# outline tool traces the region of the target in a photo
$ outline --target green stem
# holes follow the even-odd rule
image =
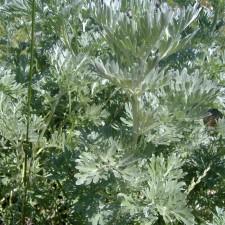
[[[139,109],[138,96],[134,95],[133,94],[131,101],[132,108],[133,120],[133,130],[132,143],[134,148],[136,148],[137,142],[138,142],[139,130],[139,117],[138,119]]]
[[[214,14],[213,21],[211,27],[211,31],[214,32],[215,31],[216,23],[217,25],[218,14],[218,10],[219,12],[218,8],[215,8],[214,10]]]
[[[27,118],[26,137],[26,144],[23,149],[24,153],[24,157],[23,174],[23,192],[22,207],[21,224],[24,225],[26,224],[26,204],[27,200],[28,182],[28,172],[27,174],[28,156],[29,152],[31,149],[31,147],[29,143],[29,132],[30,126],[31,108],[32,86],[33,67],[34,61],[34,36],[35,16],[35,0],[32,0],[32,15],[31,34],[31,41],[30,56],[31,54],[30,65],[29,78],[28,87],[27,98],[28,96],[27,103]]]
[[[54,115],[57,107],[59,103],[61,98],[63,95],[64,94],[60,91],[54,104],[52,107],[51,111],[47,117],[46,116],[47,122],[46,120],[45,126],[39,136],[38,139],[37,143],[41,142],[40,141],[44,136]]]
[[[72,104],[71,91],[68,91],[69,105],[69,115],[71,115]]]

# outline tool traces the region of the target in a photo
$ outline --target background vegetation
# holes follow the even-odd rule
[[[209,108],[217,108],[223,113],[225,109],[224,85],[225,81],[225,0],[204,0],[197,2],[190,0],[175,0],[161,1],[139,0],[106,1],[52,0],[19,0],[7,1],[0,0],[0,195],[0,224],[81,225],[129,224],[134,225],[195,225],[225,225],[225,151],[224,147],[225,135],[225,119],[220,119],[215,129],[209,129],[203,123],[202,118]]]

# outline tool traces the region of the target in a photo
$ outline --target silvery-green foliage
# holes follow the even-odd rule
[[[119,57],[126,57],[121,60],[145,59],[149,57],[153,59],[156,58],[162,59],[172,53],[180,44],[181,39],[183,41],[182,45],[186,42],[182,38],[180,33],[195,20],[200,10],[197,3],[194,7],[189,7],[186,9],[172,9],[165,3],[160,6],[156,4],[156,1],[137,0],[139,1],[125,1],[122,3],[117,4],[116,8],[114,7],[100,4],[96,4],[93,15],[96,19],[103,27],[105,30],[106,39],[115,50],[117,53],[118,51],[123,55],[116,55]]]
[[[158,88],[163,86],[168,82],[168,78],[166,76],[164,71],[163,70],[161,71],[157,69],[153,69],[146,73],[142,71],[140,71],[140,64],[136,63],[130,68],[129,66],[128,68],[124,67],[120,67],[119,64],[114,61],[110,61],[108,62],[104,65],[102,61],[97,59],[94,63],[95,67],[96,68],[98,73],[102,78],[107,79],[130,94],[135,94],[133,93],[140,95],[144,93],[145,91],[149,90],[153,91]]]
[[[110,6],[100,4],[93,7],[93,16],[103,27],[103,34],[109,46],[112,48],[115,55],[116,62],[114,65],[118,64],[124,66],[129,73],[127,73],[122,69],[121,73],[129,79],[129,75],[134,80],[138,80],[140,76],[145,77],[151,70],[155,70],[160,60],[175,52],[189,40],[193,35],[182,37],[181,34],[186,27],[197,17],[200,10],[197,4],[192,8],[192,7],[185,9],[172,9],[166,3],[161,6],[157,6],[155,1],[141,1],[126,1],[126,9],[122,8],[122,4],[116,9]],[[132,13],[130,18],[127,13]],[[97,69],[99,69],[98,62],[97,60]],[[99,73],[103,72],[100,68]]]
[[[181,221],[185,224],[195,224],[194,219],[190,211],[186,206],[185,195],[183,192],[185,184],[179,180],[184,176],[182,169],[181,171],[182,161],[175,155],[171,155],[166,161],[164,157],[156,157],[153,155],[150,161],[150,164],[148,168],[148,172],[151,178],[147,182],[149,187],[144,190],[144,194],[147,199],[153,199],[153,204],[155,204],[158,212],[162,215],[166,223],[170,223],[176,220]]]
[[[82,53],[75,55],[70,51],[68,49],[64,49],[63,46],[58,43],[54,46],[52,48],[48,53],[50,64],[51,62],[51,71],[54,76],[58,76],[56,78],[62,92],[68,92],[72,93],[77,90],[75,89],[78,88],[74,84],[77,82],[78,84],[80,79],[84,81],[88,78],[84,76],[89,72],[87,68],[87,64],[89,59],[87,55]]]
[[[136,165],[137,161],[133,161],[132,158],[122,159],[119,150],[116,155],[112,154],[113,145],[106,153],[102,152],[100,146],[98,151],[100,152],[98,155],[86,152],[81,155],[77,162],[78,175],[76,174],[78,185],[93,185],[90,183],[101,183],[105,180],[112,181],[111,175],[121,182],[126,182],[123,184],[121,183],[121,190],[116,196],[112,196],[114,203],[110,202],[106,204],[101,203],[102,206],[99,205],[99,213],[94,215],[91,220],[92,224],[96,224],[98,222],[101,224],[107,223],[111,220],[115,220],[115,215],[120,215],[121,218],[129,218],[128,221],[133,221],[140,222],[144,224],[154,224],[157,220],[157,213],[161,215],[167,223],[171,223],[177,220],[189,225],[195,224],[194,219],[186,205],[186,194],[184,193],[185,183],[179,180],[183,178],[184,174],[181,168],[183,162],[174,154],[170,156],[166,159],[162,156],[157,157],[153,155],[148,161],[139,159],[139,166]]]
[[[21,142],[25,140],[26,132],[26,124],[27,118],[25,113],[26,109],[26,96],[25,98],[26,90],[22,85],[15,82],[15,76],[11,74],[11,71],[1,68],[0,81],[0,125],[0,130],[1,136],[8,140],[15,142],[20,140]],[[31,142],[37,141],[39,135],[38,132],[45,126],[42,118],[34,114],[32,114],[30,122],[31,126],[30,134],[30,138]]]
[[[198,70],[194,71],[192,74],[188,74],[187,69],[183,69],[181,72],[177,71],[169,71],[167,75],[171,78],[169,84],[166,88],[162,88],[159,95],[162,103],[166,104],[170,112],[173,112],[179,119],[179,113],[183,113],[186,118],[193,118],[198,117],[209,107],[208,104],[215,100],[218,95],[222,94],[217,83],[206,78],[202,77]],[[176,106],[176,108],[173,107]]]
[[[1,107],[0,112],[0,127],[1,125],[0,131],[1,135],[8,140],[15,141],[21,140],[22,142],[25,138],[26,134],[26,115],[23,114],[24,108],[24,102],[20,101],[16,102],[11,102],[9,98],[1,94],[0,95],[0,103]],[[39,137],[38,131],[45,126],[42,118],[38,117],[34,114],[35,115],[32,115],[30,123],[31,123],[30,137],[30,141],[35,143],[38,139],[38,135]]]
[[[75,120],[77,119],[75,115],[74,111],[81,111],[85,110],[82,116],[82,121],[87,121],[93,123],[98,126],[104,125],[104,121],[109,115],[106,109],[103,109],[103,104],[99,105],[95,104],[91,98],[92,97],[90,87],[95,80],[95,85],[100,85],[95,76],[90,76],[90,71],[88,67],[89,57],[87,54],[82,53],[75,55],[58,43],[50,50],[48,54],[49,60],[51,66],[50,71],[52,75],[51,77],[47,76],[43,76],[34,86],[38,96],[44,97],[43,102],[45,106],[50,108],[55,111],[57,107],[64,107],[65,111],[64,113],[64,117],[67,118],[67,112],[70,112],[69,119]],[[52,85],[54,89],[50,90]],[[53,91],[57,87],[57,91]],[[64,97],[64,102],[61,101]],[[75,102],[80,105],[75,105]],[[48,89],[45,88],[48,86]],[[54,94],[51,92],[55,92]]]
[[[191,148],[198,147],[202,144],[206,145],[210,143],[202,138],[209,139],[207,134],[203,131],[199,134],[197,128],[200,124],[201,115],[215,100],[219,93],[219,89],[218,85],[200,74],[198,70],[192,71],[185,69],[175,71],[167,68],[162,68],[160,62],[181,49],[193,37],[194,33],[189,33],[186,37],[184,31],[196,18],[200,10],[196,3],[193,8],[179,9],[171,9],[167,4],[157,5],[155,1],[124,1],[120,4],[116,4],[112,3],[108,5],[100,4],[92,8],[93,18],[100,24],[102,31],[102,35],[109,46],[112,50],[112,54],[108,60],[94,59],[93,64],[96,72],[103,78],[108,80],[128,94],[129,98],[129,102],[125,104],[126,117],[121,117],[121,120],[128,129],[132,130],[132,138],[134,145],[139,142],[140,137],[156,146],[160,145],[169,146],[182,140],[184,141],[186,137],[194,135],[195,139],[190,147],[190,143],[186,141],[187,145]],[[155,208],[166,223],[172,223],[179,220],[186,224],[194,224],[195,222],[190,210],[185,207],[186,203],[186,195],[182,192],[185,186],[182,182],[176,184],[169,180],[165,186],[157,180],[153,181],[146,190],[149,196],[149,202],[153,201],[152,188],[156,184],[160,184],[155,189],[161,194],[165,187],[172,187],[163,201],[163,195],[160,195],[158,204]],[[139,212],[134,205],[134,200],[129,196],[125,198],[127,201],[125,205],[132,206],[132,212]],[[180,194],[173,194],[175,185]],[[150,208],[145,208],[145,212],[151,212],[152,203]],[[154,210],[152,210],[151,217],[154,221]],[[166,164],[166,160],[162,157],[162,161]],[[172,205],[166,207],[165,202]],[[150,104],[153,98],[155,104]],[[201,141],[195,141],[200,138]],[[143,217],[138,220],[142,221]]]
[[[179,180],[184,176],[184,174],[181,168],[182,162],[179,157],[173,154],[166,159],[162,155],[158,157],[154,155],[150,158],[148,163],[144,163],[141,177],[137,178],[130,182],[130,186],[129,188],[130,194],[126,193],[119,193],[118,196],[122,199],[121,206],[123,212],[129,213],[131,217],[138,217],[137,221],[143,221],[143,224],[154,224],[153,222],[158,212],[164,219],[166,223],[172,223],[176,220],[181,221],[185,224],[195,224],[193,216],[191,215],[191,211],[187,208],[185,199],[187,195],[183,193],[185,186],[185,184]]]
[[[138,105],[136,115],[139,121],[138,135],[147,135],[147,141],[157,144],[167,144],[178,141],[184,137],[182,124],[185,122],[189,124],[192,128],[188,130],[194,129],[191,124],[196,120],[200,120],[203,114],[209,106],[219,94],[221,95],[218,84],[210,80],[204,78],[196,71],[189,75],[186,69],[181,70],[183,71],[177,71],[169,70],[165,76],[166,80],[164,84],[158,85],[153,80],[153,86],[140,97],[137,98],[136,104]],[[126,126],[130,128],[134,126],[134,117],[131,103],[127,103],[125,106],[126,114],[126,118],[121,117],[121,120]],[[150,81],[150,88],[152,83]]]
[[[132,156],[125,156],[123,150],[122,153],[120,148],[116,142],[112,140],[109,140],[102,143],[95,145],[91,146],[88,152],[83,152],[76,161],[77,163],[76,170],[77,168],[78,172],[75,176],[77,180],[76,184],[79,185],[83,184],[88,185],[91,183],[98,183],[102,181],[102,180],[106,180],[110,179],[110,176],[114,176],[115,178],[122,179],[126,179],[123,171],[126,168],[135,163],[136,160],[132,159]]]
[[[225,134],[225,119],[223,119],[225,118],[221,119],[218,121],[218,125],[217,130],[221,135],[223,138]]]
[[[137,0],[109,1],[76,1],[53,0],[49,1],[36,1],[35,52],[35,75],[32,81],[32,103],[29,136],[29,143],[25,142],[27,112],[26,103],[26,75],[29,70],[29,35],[31,0],[13,0],[0,7],[0,16],[6,28],[4,40],[0,39],[0,48],[7,43],[5,63],[9,69],[0,68],[0,217],[6,225],[20,221],[23,169],[24,149],[30,144],[28,159],[29,185],[27,208],[27,217],[35,224],[82,224],[102,225],[109,224],[128,225],[198,224],[197,218],[208,221],[209,214],[208,205],[212,211],[216,202],[223,203],[224,169],[224,149],[217,144],[224,135],[224,120],[219,120],[217,129],[212,132],[207,130],[202,121],[201,113],[211,107],[225,104],[216,82],[211,80],[213,73],[219,72],[220,81],[223,81],[221,53],[218,46],[214,53],[218,53],[218,57],[209,54],[205,63],[204,55],[195,61],[195,65],[188,61],[185,70],[182,58],[174,57],[179,63],[179,70],[174,70],[168,57],[179,56],[179,51],[189,43],[195,37],[200,9],[196,3],[186,8],[172,7],[160,1]],[[197,181],[202,178],[191,192],[187,195],[193,179]],[[223,221],[223,214],[218,212],[213,222]],[[192,63],[200,51],[192,49],[193,56]],[[203,178],[202,173],[208,166],[212,166]],[[18,80],[19,68],[21,74],[25,79]],[[89,66],[92,59],[94,68]],[[203,66],[208,62],[208,67]]]
[[[15,79],[15,75],[13,75],[11,70],[4,68],[6,67],[0,66],[0,91],[6,95],[10,96],[10,97],[15,99],[18,95],[19,96],[23,97],[24,96],[26,92],[22,85],[16,82]]]
[[[218,207],[216,207],[216,213],[213,214],[213,220],[210,224],[210,222],[207,223],[207,225],[223,225],[225,222],[225,214],[224,210]]]
[[[151,142],[157,145],[164,144],[166,145],[172,142],[176,142],[180,140],[183,136],[180,129],[176,125],[174,119],[174,114],[173,116],[166,106],[158,105],[157,107],[157,100],[159,105],[160,103],[159,98],[155,98],[156,102],[152,102],[153,98],[146,92],[145,96],[138,99],[138,111],[136,114],[139,121],[138,135],[142,135],[146,136],[146,141]],[[132,107],[129,103],[125,105],[126,114],[126,118],[121,117],[121,121],[128,127],[133,127],[133,118]]]
[[[190,40],[193,34],[186,36],[180,34],[196,19],[200,10],[197,4],[192,7],[184,9],[174,9],[165,4],[158,6],[155,1],[125,1],[124,3],[109,6],[100,4],[93,7],[93,16],[102,26],[102,33],[107,43],[113,50],[112,59],[104,63],[101,59],[96,59],[93,63],[97,73],[105,79],[107,79],[127,93],[130,97],[130,104],[125,107],[128,118],[122,118],[122,121],[129,127],[133,127],[133,139],[137,141],[139,135],[143,134],[147,136],[147,140],[156,144],[163,144],[178,141],[183,137],[182,130],[178,129],[175,124],[175,120],[182,120],[187,121],[187,114],[191,112],[198,116],[200,113],[199,104],[207,99],[209,101],[213,99],[217,93],[217,87],[208,81],[203,81],[195,71],[195,76],[189,76],[186,70],[176,72],[160,68],[159,62],[166,57],[178,51],[186,43],[185,38]],[[148,92],[153,95],[163,107],[159,107],[153,110],[151,107],[147,107],[141,98]],[[205,86],[204,90],[200,92],[199,85]],[[214,89],[210,89],[213,85]],[[179,96],[181,92],[183,96]]]
[[[15,0],[11,1],[6,1],[0,9],[0,11],[1,11],[8,14],[9,16],[12,11],[18,16],[26,16],[30,17],[31,13],[32,1],[30,0]],[[37,9],[41,9],[38,7],[41,7],[41,1],[36,1],[36,5]]]

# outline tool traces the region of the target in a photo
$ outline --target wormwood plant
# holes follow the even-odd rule
[[[95,225],[116,224],[151,225],[184,224],[223,224],[224,218],[224,120],[219,121],[217,130],[209,131],[202,125],[202,115],[209,107],[223,107],[224,97],[219,85],[223,83],[223,55],[220,51],[214,62],[207,51],[202,54],[203,47],[200,42],[199,23],[204,11],[197,3],[185,8],[147,0],[113,1],[35,1],[35,22],[33,11],[34,1],[14,0],[1,6],[1,44],[0,85],[0,218],[3,224],[91,224]],[[35,37],[35,46],[30,44],[31,38],[30,33],[31,23]],[[187,48],[191,49],[191,58],[184,58]],[[210,62],[209,69],[202,68],[206,59]],[[214,73],[219,66],[219,79],[215,79]],[[212,45],[219,49],[218,41]]]

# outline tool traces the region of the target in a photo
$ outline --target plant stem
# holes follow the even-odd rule
[[[32,14],[31,33],[31,38],[30,57],[31,55],[30,62],[30,67],[28,84],[27,101],[27,118],[26,137],[26,144],[27,145],[23,146],[24,156],[23,175],[23,192],[22,207],[21,224],[24,225],[26,224],[26,205],[27,199],[28,183],[28,179],[27,174],[28,176],[27,169],[28,159],[28,155],[31,150],[31,147],[29,143],[29,131],[30,127],[31,107],[32,87],[33,66],[34,62],[34,36],[35,16],[35,0],[32,0]]]
[[[134,94],[131,99],[132,110],[133,118],[133,130],[132,143],[134,148],[136,148],[137,143],[139,134],[139,120],[138,116],[139,108],[138,100],[138,96]]]

